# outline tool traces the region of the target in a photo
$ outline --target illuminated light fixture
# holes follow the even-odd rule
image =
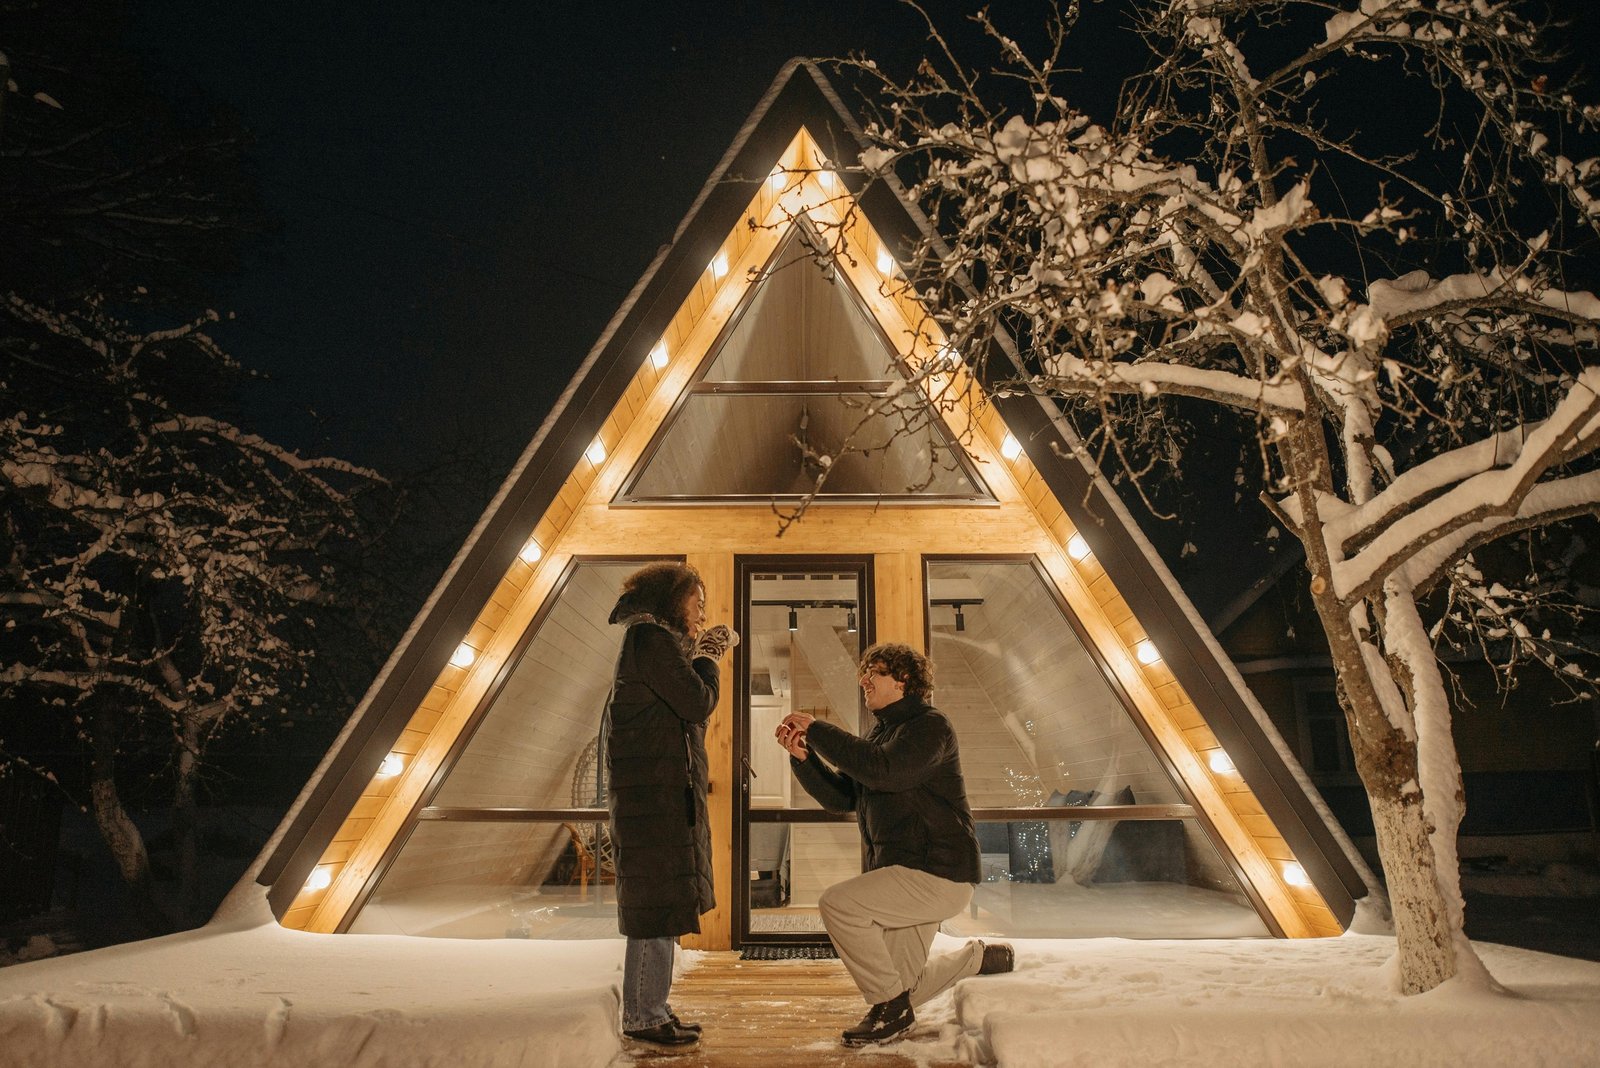
[[[1070,558],[1077,562],[1085,559],[1092,553],[1086,541],[1080,533],[1074,533],[1069,539],[1067,546],[1067,552]]]
[[[935,361],[938,366],[945,369],[953,368],[959,361],[959,355],[953,346],[947,343],[937,349]]]
[[[1225,751],[1218,749],[1210,752],[1208,759],[1209,766],[1212,771],[1219,774],[1227,774],[1236,771],[1234,763]]]
[[[785,184],[785,173],[781,167],[773,171],[769,178],[769,185],[775,191],[782,191]]]
[[[332,884],[332,871],[326,866],[319,866],[314,868],[303,889],[307,892],[314,892],[326,889]]]
[[[605,446],[602,440],[597,437],[586,450],[585,455],[588,460],[594,465],[598,465],[604,461],[607,454]]]
[[[955,621],[955,631],[962,632],[965,628],[965,624],[963,612],[961,603],[954,605]]]
[[[846,633],[857,633],[857,620],[855,611],[851,609],[847,610],[846,629]]]
[[[1006,461],[1013,461],[1021,455],[1022,451],[1021,445],[1013,435],[1006,433],[1001,446],[1001,452]]]
[[[391,752],[384,757],[377,772],[377,778],[391,778],[401,773],[404,769],[404,758],[399,754]]]
[[[788,612],[788,630],[794,632],[798,630],[798,622],[797,611],[795,607],[790,606]]]
[[[880,274],[889,274],[893,271],[895,264],[893,257],[885,250],[879,250],[877,254],[876,261],[877,268]]]
[[[726,253],[719,253],[711,262],[709,266],[710,271],[714,280],[720,280],[728,273],[729,267],[728,259]]]
[[[1284,880],[1288,885],[1296,887],[1310,887],[1312,884],[1303,867],[1297,862],[1288,862],[1283,865],[1282,869]]]
[[[819,169],[817,173],[818,180],[824,189],[830,191],[834,189],[837,179],[833,172],[827,169]]]
[[[1152,665],[1160,661],[1162,657],[1155,645],[1150,640],[1146,639],[1140,641],[1136,647],[1135,652],[1136,657],[1141,664]]]
[[[530,565],[535,564],[542,558],[542,549],[536,540],[530,538],[519,552],[519,558],[524,562]]]
[[[476,651],[464,641],[459,645],[450,658],[451,665],[462,668],[470,667],[476,658]]]
[[[657,369],[664,368],[668,362],[668,351],[665,342],[661,341],[656,344],[650,351],[649,355],[652,365]]]

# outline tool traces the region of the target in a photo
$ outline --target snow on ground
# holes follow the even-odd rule
[[[619,1052],[616,1000],[622,942],[309,935],[249,921],[215,924],[192,933],[0,969],[0,1065],[142,1066],[315,1065],[607,1066]],[[970,979],[920,1011],[911,1040],[880,1047],[924,1064],[962,1061],[1028,1068],[1077,1065],[1099,1068],[1157,1068],[1164,1065],[1429,1066],[1568,1066],[1600,1064],[1600,964],[1492,945],[1478,948],[1507,993],[1475,991],[1451,984],[1413,999],[1392,994],[1388,968],[1393,938],[1354,934],[1326,940],[1019,940],[1014,974]],[[773,1064],[805,1065],[809,1053],[835,1052],[832,1040],[803,1050],[773,1051]],[[938,951],[960,944],[941,934]],[[684,953],[690,970],[700,955]]]
[[[0,969],[0,1067],[115,1066],[119,1068],[225,1068],[236,1065],[308,1066],[605,1066],[621,1046],[616,1029],[622,941],[450,940],[396,936],[316,935],[287,930],[267,920],[212,924],[197,931]]]

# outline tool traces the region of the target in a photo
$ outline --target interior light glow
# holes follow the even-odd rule
[[[519,558],[524,562],[530,565],[535,564],[542,558],[542,549],[536,540],[530,538],[519,552]]]
[[[332,877],[331,870],[326,866],[317,866],[313,871],[307,881],[304,888],[308,892],[313,892],[325,889],[331,885]]]
[[[1284,880],[1288,885],[1298,887],[1311,887],[1311,882],[1304,869],[1298,862],[1286,862],[1282,868]]]
[[[652,365],[657,369],[664,368],[668,362],[668,351],[664,341],[660,341],[651,349],[649,354]]]
[[[1087,558],[1091,553],[1090,547],[1084,538],[1079,533],[1075,533],[1068,539],[1067,550],[1069,557],[1075,561],[1081,561]]]
[[[710,262],[710,270],[714,280],[720,280],[728,273],[729,267],[729,262],[726,253],[720,253]]]
[[[834,188],[837,180],[833,172],[827,169],[818,169],[817,174],[818,180],[824,189],[831,192]]]
[[[598,465],[604,461],[607,454],[605,446],[603,442],[600,438],[596,438],[586,450],[585,455],[592,464]]]
[[[893,271],[895,264],[893,257],[885,250],[880,249],[877,254],[876,261],[877,268],[880,274],[889,274]]]
[[[781,167],[774,170],[769,177],[769,185],[775,191],[782,191],[785,184],[785,172]]]
[[[404,758],[399,754],[391,752],[384,757],[377,772],[377,778],[391,778],[401,773],[404,768]]]
[[[464,641],[459,645],[450,658],[451,665],[462,668],[470,667],[476,658],[476,651]]]
[[[1001,452],[1004,458],[1008,461],[1012,461],[1022,454],[1022,448],[1019,442],[1009,433],[1007,432],[1001,446]]]
[[[1157,663],[1162,659],[1160,652],[1150,640],[1146,639],[1139,642],[1135,650],[1136,657],[1141,664],[1150,665]]]
[[[1218,749],[1210,752],[1208,759],[1209,766],[1212,771],[1219,774],[1225,774],[1234,772],[1236,768],[1233,762],[1224,750]]]

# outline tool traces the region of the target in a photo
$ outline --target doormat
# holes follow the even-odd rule
[[[837,959],[837,953],[832,945],[797,945],[793,946],[749,945],[742,947],[740,960],[770,961],[775,960],[808,960]]]

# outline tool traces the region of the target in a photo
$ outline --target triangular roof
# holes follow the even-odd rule
[[[530,583],[529,546],[550,544],[556,517],[569,516],[575,477],[596,478],[596,443],[617,442],[626,428],[618,414],[637,410],[641,376],[650,376],[651,351],[672,334],[686,307],[709,306],[708,267],[737,236],[764,183],[801,147],[824,160],[853,161],[866,143],[848,111],[813,63],[796,60],[786,65],[740,131],[676,232],[629,294],[542,425],[252,870],[280,919],[299,901],[303,912],[313,871],[347,862],[331,845],[340,829],[384,818],[386,790],[378,773],[386,757],[409,739],[414,753],[438,715],[435,698],[462,643],[482,650],[510,592]],[[1021,448],[1005,460],[1058,549],[1057,580],[1115,607],[1117,616],[1101,626],[1110,641],[1132,642],[1145,635],[1162,651],[1164,662],[1144,673],[1123,650],[1122,684],[1172,708],[1167,745],[1214,809],[1219,836],[1274,890],[1287,933],[1333,933],[1350,920],[1354,901],[1367,893],[1364,870],[1261,708],[1118,498],[1070,446],[1077,440],[1053,403],[1043,396],[1013,395],[995,399],[974,421],[993,444],[1009,434]],[[892,177],[863,184],[861,175],[832,174],[886,249],[908,248],[928,225]],[[1224,749],[1242,780],[1235,789],[1212,782],[1204,769],[1204,753]],[[1067,574],[1067,546],[1076,534],[1092,553],[1082,574]],[[1299,893],[1274,866],[1298,862],[1314,888]],[[343,872],[350,879],[365,878],[378,865],[369,847],[364,871]],[[1015,356],[1002,351],[990,366]],[[606,476],[620,487],[624,472]]]

